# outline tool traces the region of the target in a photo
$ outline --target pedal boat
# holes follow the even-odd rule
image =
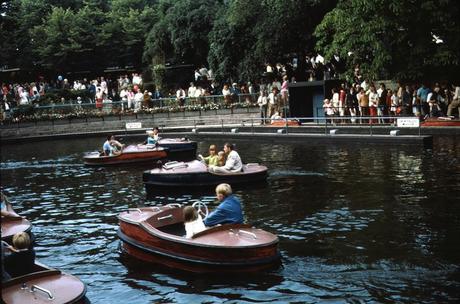
[[[10,242],[15,234],[21,232],[25,232],[29,234],[30,234],[32,227],[32,225],[27,219],[20,217],[16,218],[2,218],[1,221],[1,239],[5,241]]]
[[[168,148],[168,158],[176,160],[193,159],[196,157],[197,143],[196,141],[192,141],[186,138],[161,138],[158,142],[159,147]]]
[[[34,269],[32,273],[10,279],[2,282],[2,303],[11,304],[41,304],[46,303],[53,304],[76,303],[85,303],[86,286],[81,280],[76,277],[56,269],[51,268],[36,261]]]
[[[425,120],[420,124],[424,127],[433,127],[437,126],[440,127],[455,126],[460,127],[460,119],[454,119],[447,117],[433,117]]]
[[[123,149],[122,153],[118,155],[106,156],[101,156],[99,152],[92,152],[85,154],[84,159],[85,165],[101,166],[108,165],[125,164],[129,163],[142,162],[146,162],[156,160],[163,159],[167,157],[167,148],[162,147],[158,147],[154,145],[129,145]]]
[[[183,216],[183,206],[176,204],[159,207],[148,207],[131,209],[118,215],[119,223],[118,235],[122,242],[122,250],[128,255],[144,261],[164,265],[171,268],[198,273],[221,272],[252,272],[272,267],[280,263],[280,255],[278,249],[278,237],[271,233],[243,224],[229,224],[212,227],[195,235],[191,238],[185,238],[185,232]]]
[[[33,239],[31,232],[32,226],[31,222],[17,214],[10,205],[8,202],[7,206],[7,210],[18,216],[16,217],[1,217],[1,240],[6,242],[11,243],[12,239],[15,234],[20,232],[24,232],[28,233],[31,237]]]
[[[169,162],[165,164],[160,168],[156,168],[144,171],[143,176],[143,181],[147,189],[153,186],[166,187],[173,187],[180,186],[184,187],[211,186],[217,185],[221,183],[228,183],[232,185],[237,184],[244,184],[252,182],[264,181],[267,177],[267,167],[256,163],[250,163],[243,165],[243,170],[239,172],[223,174],[213,173],[209,172],[207,166],[202,162],[198,160],[194,160],[189,162]]]

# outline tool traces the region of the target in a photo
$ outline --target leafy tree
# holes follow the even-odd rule
[[[106,64],[113,66],[134,66],[139,67],[141,64],[142,55],[147,34],[154,23],[152,16],[154,13],[153,8],[148,5],[147,1],[141,0],[112,0],[110,10],[106,15],[108,20],[103,24],[98,43],[105,52],[110,54],[109,59]]]
[[[346,60],[348,71],[347,75],[351,77],[353,65],[359,64],[364,72],[372,78],[427,79],[457,77],[460,60],[460,12],[458,2],[450,0],[419,0],[409,1],[387,0],[373,1],[353,0],[347,1],[341,0],[335,9],[328,13],[316,29],[315,34],[318,39],[317,48],[329,58],[336,54]]]
[[[208,59],[218,78],[224,78],[229,76],[235,79],[250,79],[259,78],[263,70],[263,64],[267,62],[284,62],[287,55],[295,53],[300,56],[313,45],[312,34],[316,25],[320,22],[323,15],[335,6],[336,1],[311,1],[293,0],[289,1],[275,0],[252,1],[247,0],[231,1],[226,9],[217,19],[213,30],[210,34],[210,54]]]
[[[36,26],[32,31],[32,36],[34,40],[34,45],[38,57],[42,58],[42,64],[51,68],[57,71],[76,70],[86,67],[92,63],[91,57],[95,52],[97,34],[101,25],[96,24],[97,18],[101,13],[93,7],[86,6],[76,12],[73,11],[69,8],[54,7],[44,24],[41,26]]]

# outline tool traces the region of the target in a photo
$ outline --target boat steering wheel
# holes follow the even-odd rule
[[[204,219],[208,216],[209,212],[208,208],[206,204],[200,201],[199,201],[192,203],[192,207],[196,209],[200,215],[204,216],[203,219]]]

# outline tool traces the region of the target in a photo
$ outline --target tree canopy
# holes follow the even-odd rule
[[[457,78],[460,61],[460,8],[457,0],[417,0],[409,1],[387,0],[370,1],[360,0],[167,0],[10,0],[2,2],[0,9],[0,66],[4,68],[20,67],[26,69],[60,72],[73,71],[102,71],[107,68],[130,68],[147,71],[159,78],[167,64],[190,64],[196,67],[203,65],[210,67],[218,80],[248,80],[260,77],[265,63],[287,62],[294,55],[301,63],[307,53],[316,50],[330,60],[336,54],[346,63],[346,75],[351,75],[356,64],[360,65],[363,72],[373,78],[422,79]]]
[[[371,1],[357,0],[341,0],[333,10],[326,14],[323,20],[316,28],[315,35],[318,40],[317,49],[329,58],[336,54],[345,59],[351,74],[354,65],[359,64],[364,72],[372,78],[417,79],[421,80],[458,78],[458,71],[460,63],[460,9],[457,1],[451,0],[416,0],[410,1],[388,0]]]

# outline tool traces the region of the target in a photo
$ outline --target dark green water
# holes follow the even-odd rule
[[[178,202],[183,204],[200,199],[215,207],[212,191],[185,193],[180,191],[159,193],[147,200],[141,177],[144,166],[101,168],[85,167],[82,163],[83,152],[94,150],[102,144],[103,138],[64,140],[2,146],[1,183],[15,202],[15,209],[33,223],[33,231],[37,239],[37,257],[42,262],[77,276],[88,285],[87,296],[92,303],[242,303],[392,302],[423,303],[458,302],[460,298],[460,146],[458,137],[435,138],[433,151],[408,147],[356,146],[311,146],[300,143],[274,145],[261,142],[237,141],[237,148],[245,162],[260,162],[270,167],[267,184],[235,191],[242,201],[246,220],[279,236],[283,263],[280,268],[255,274],[227,275],[194,275],[136,261],[120,254],[117,234],[117,214],[129,208]],[[204,153],[211,142],[200,142],[199,152]]]

